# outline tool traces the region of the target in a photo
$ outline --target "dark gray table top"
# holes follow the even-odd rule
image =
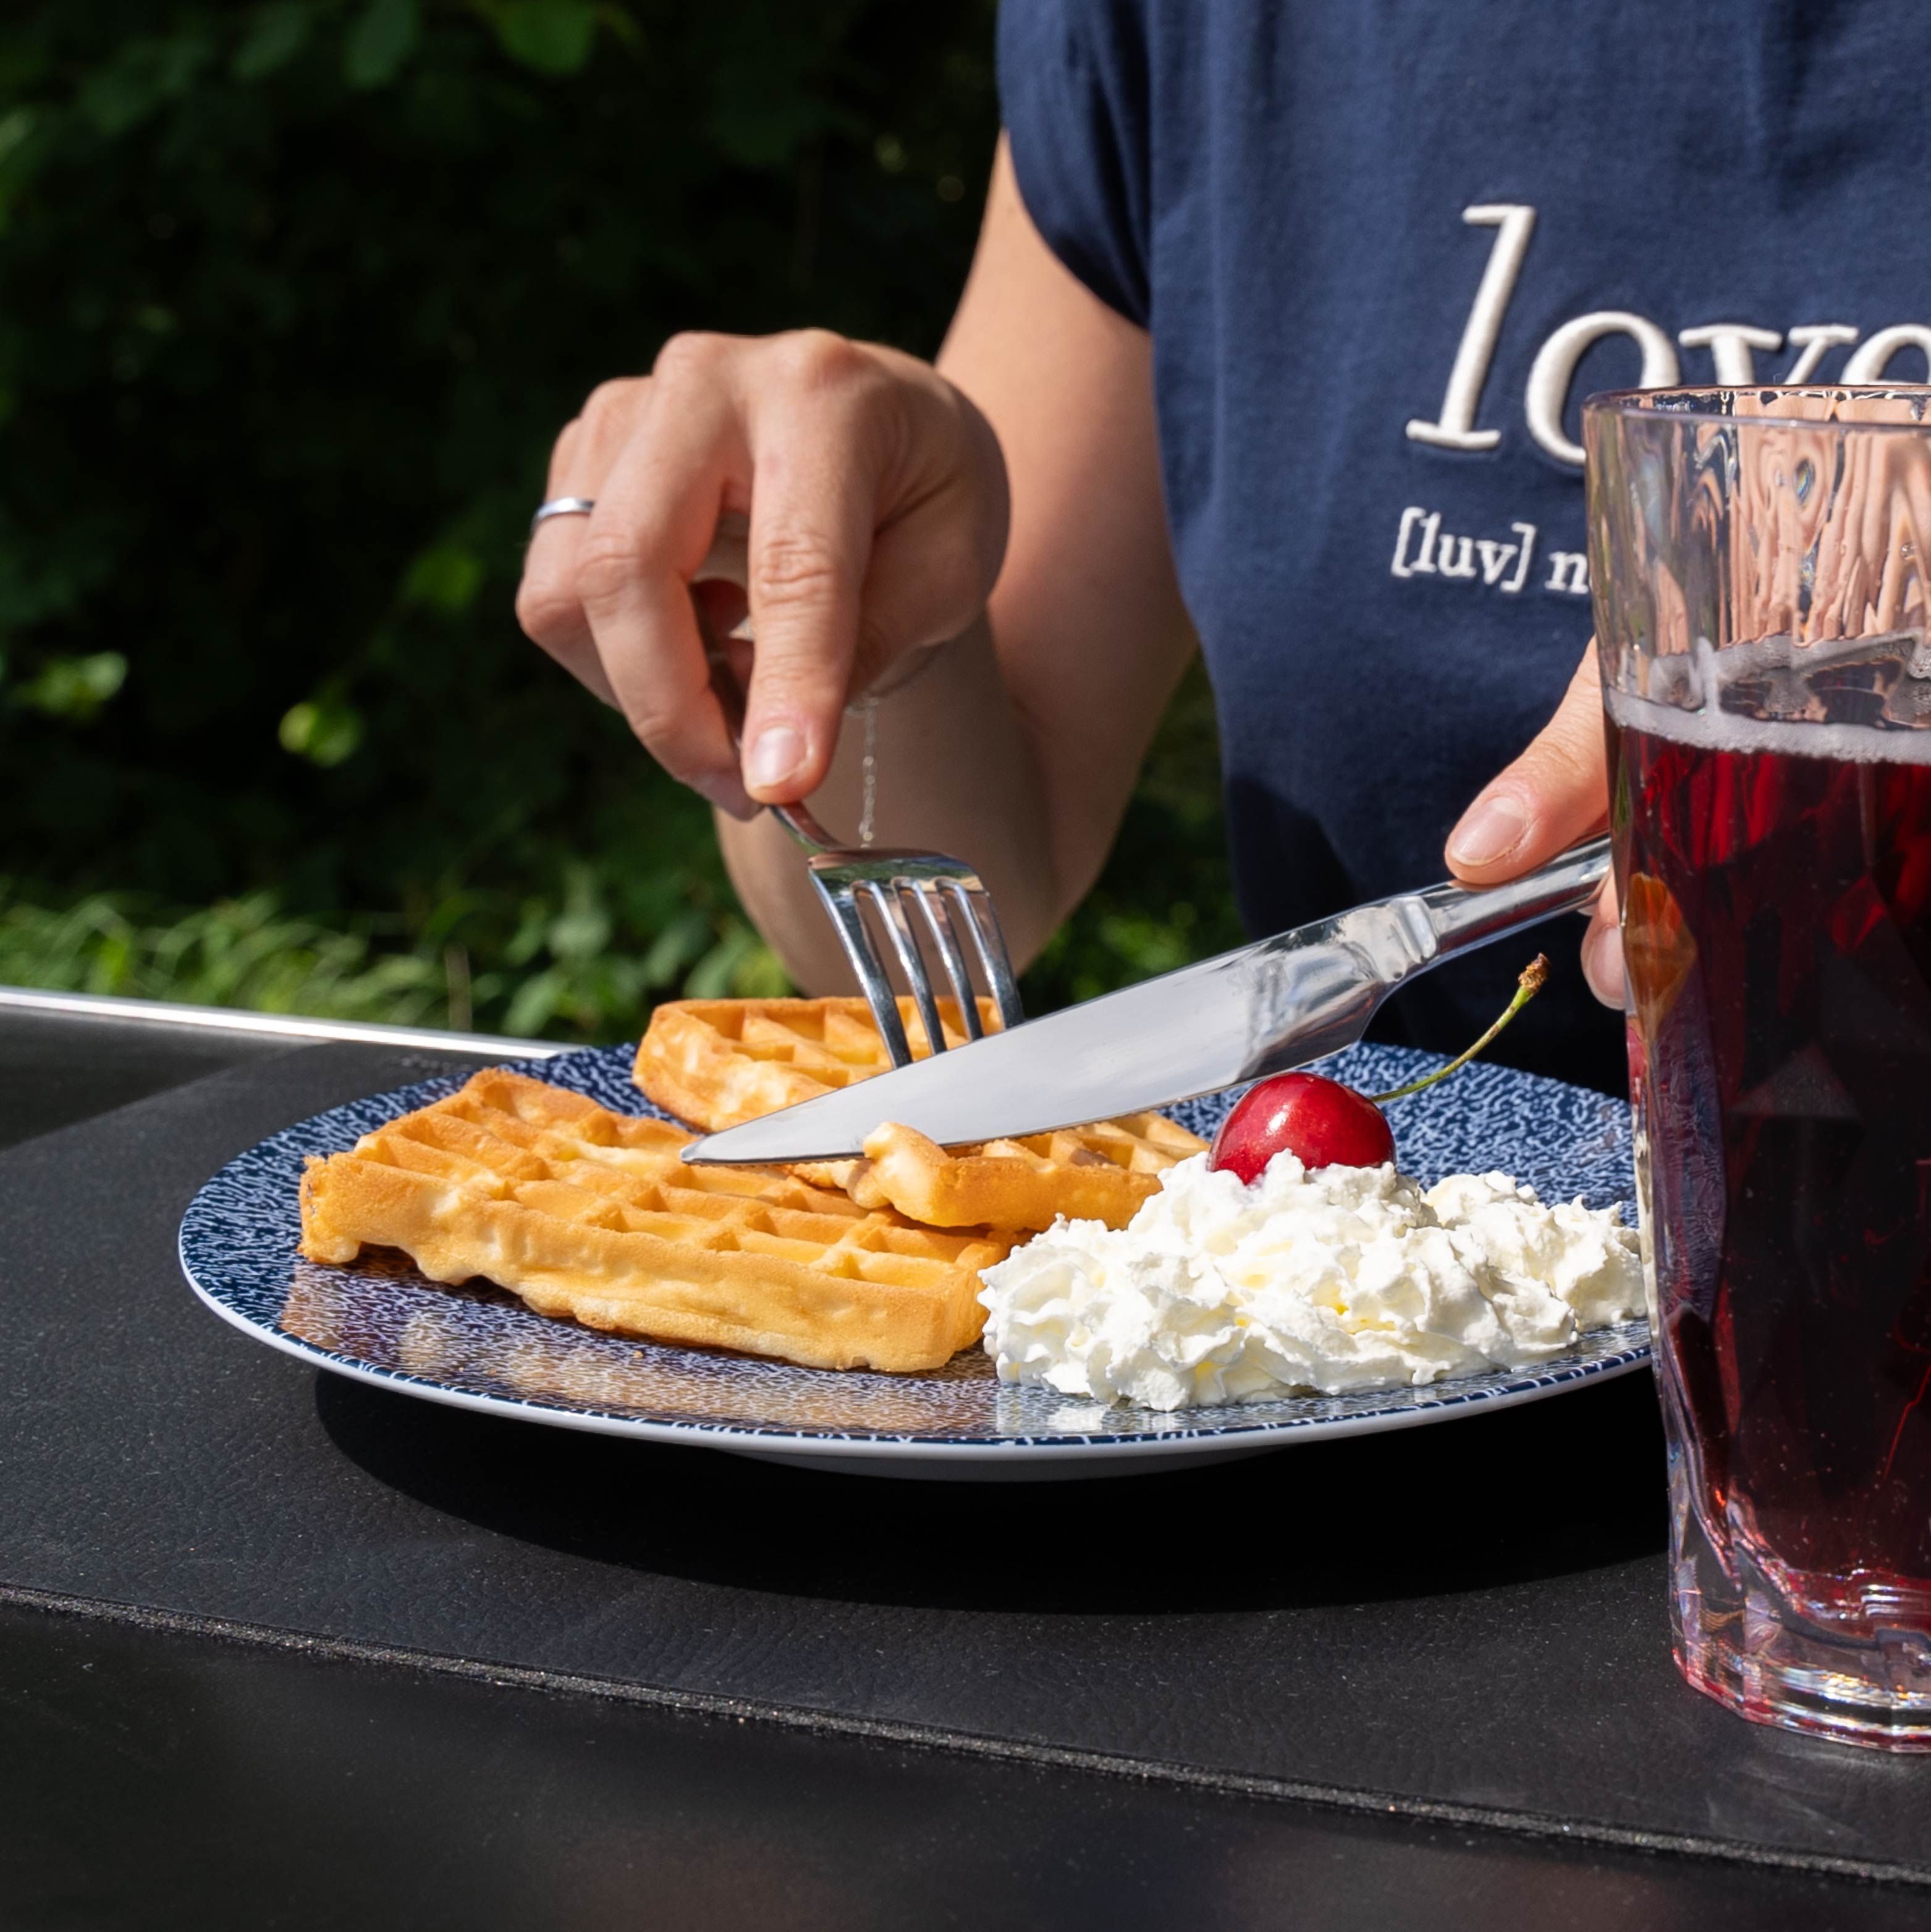
[[[628,1932],[757,1928],[759,1932],[1514,1932],[1913,1931],[1927,1917],[1921,1894],[1701,1860],[1581,1847],[1102,1775],[463,1681],[420,1670],[0,1606],[0,1760],[13,1774],[0,1818],[0,1916],[10,1928],[139,1928],[141,1932]]]
[[[164,1022],[103,1023],[81,1016],[0,1007],[0,1149],[213,1073],[290,1050],[290,1042],[269,1036],[179,1027]]]
[[[289,1860],[247,1850],[267,1818],[295,1845],[333,1832],[383,1838],[367,1872],[421,1873],[396,1923],[518,1923],[519,1882],[572,1852],[571,1922],[602,1923],[650,1870],[675,1923],[1084,1923],[1090,1916],[1228,1924],[1399,1923],[1398,1899],[1426,1898],[1432,1924],[1658,1924],[1694,1911],[1717,1923],[1906,1924],[1931,1904],[1909,1888],[1848,1886],[1797,1869],[1924,1870],[1927,1766],[1755,1730],[1683,1690],[1668,1664],[1661,1608],[1660,1450],[1639,1380],[1453,1426],[1127,1484],[949,1489],[826,1477],[462,1414],[315,1374],[220,1327],[181,1287],[170,1238],[187,1192],[221,1157],[299,1113],[421,1073],[379,1051],[343,1047],[249,1062],[1,1156],[0,1576],[16,1606],[0,1623],[0,1749],[76,1796],[124,1747],[175,1768],[133,1815],[157,1842],[203,1791],[226,1797],[208,1828],[212,1865],[253,1871],[286,1923],[339,1923],[357,1894],[340,1861],[328,1882],[292,1889]],[[112,1883],[53,1802],[0,1822],[0,1868],[46,1874],[61,1847],[105,1900]],[[769,1852],[711,1868],[694,1848],[737,1836]],[[420,1777],[440,1793],[391,1814],[379,1799]],[[235,1710],[211,1747],[191,1716],[207,1701]],[[1702,1845],[1722,1858],[1642,1858],[1642,1845]],[[153,1858],[205,1912],[194,1870]],[[466,1840],[460,1818],[518,1820]]]

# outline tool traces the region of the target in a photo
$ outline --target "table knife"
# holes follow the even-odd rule
[[[1087,1124],[1222,1089],[1314,1060],[1358,1041],[1378,1007],[1394,989],[1444,961],[1591,902],[1609,869],[1609,841],[1600,836],[1515,881],[1480,890],[1450,882],[1390,896],[1012,1028],[697,1140],[683,1156],[693,1162],[784,1162],[856,1156],[870,1132],[886,1120],[910,1125],[942,1144],[955,1146]]]

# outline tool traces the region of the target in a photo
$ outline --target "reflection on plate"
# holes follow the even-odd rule
[[[456,1290],[430,1285],[400,1256],[367,1256],[350,1268],[319,1267],[298,1256],[297,1185],[304,1155],[340,1151],[377,1124],[454,1090],[445,1078],[351,1103],[284,1130],[238,1157],[202,1188],[183,1220],[180,1252],[190,1284],[216,1312],[262,1340],[325,1366],[423,1397],[562,1426],[676,1442],[874,1474],[974,1478],[1100,1475],[1256,1452],[1315,1437],[1412,1426],[1534,1399],[1646,1363],[1647,1330],[1640,1321],[1585,1336],[1575,1349],[1531,1371],[1503,1370],[1417,1389],[1273,1400],[1168,1414],[1000,1384],[982,1352],[967,1351],[940,1370],[913,1376],[833,1372],[610,1336],[536,1316],[504,1292],[479,1283]],[[1507,1168],[1552,1199],[1633,1205],[1627,1108],[1606,1096],[1480,1064],[1390,1112],[1404,1168],[1426,1184],[1450,1172]],[[588,1049],[521,1068],[623,1112],[652,1112],[630,1082],[628,1048]],[[1408,1049],[1364,1046],[1338,1057],[1324,1069],[1371,1092],[1398,1085],[1440,1061]],[[1171,1110],[1196,1131],[1210,1134],[1228,1104],[1222,1096]]]

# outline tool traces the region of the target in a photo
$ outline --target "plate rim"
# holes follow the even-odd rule
[[[1516,1386],[1452,1395],[1440,1400],[1352,1416],[1187,1428],[1135,1437],[1069,1434],[1063,1441],[1018,1436],[999,1440],[761,1428],[724,1423],[629,1418],[601,1411],[563,1408],[533,1400],[484,1395],[343,1357],[277,1330],[266,1329],[210,1294],[195,1277],[181,1253],[183,1275],[198,1300],[238,1331],[284,1354],[350,1379],[473,1412],[631,1438],[722,1448],[810,1450],[824,1458],[939,1459],[949,1461],[1111,1460],[1223,1450],[1231,1445],[1283,1447],[1304,1440],[1384,1432],[1427,1424],[1457,1413],[1514,1407],[1564,1391],[1576,1383],[1612,1379],[1650,1366],[1650,1343],[1639,1342],[1600,1362],[1577,1364]],[[1426,1387],[1452,1390],[1455,1378]]]
[[[1645,1318],[1615,1326],[1632,1331],[1627,1345],[1596,1360],[1529,1366],[1518,1372],[1523,1379],[1499,1388],[1465,1388],[1478,1378],[1462,1376],[1387,1394],[1419,1394],[1424,1399],[1351,1415],[1186,1425],[1177,1410],[1175,1426],[1129,1436],[1070,1432],[1059,1439],[1020,1435],[998,1438],[797,1429],[691,1419],[634,1418],[523,1397],[478,1393],[339,1354],[254,1319],[197,1280],[187,1250],[190,1231],[208,1192],[266,1147],[347,1108],[406,1095],[413,1106],[421,1090],[445,1086],[459,1077],[443,1073],[380,1093],[357,1096],[288,1124],[237,1153],[203,1181],[185,1208],[176,1235],[176,1258],[187,1286],[202,1304],[238,1332],[295,1359],[358,1382],[477,1413],[636,1440],[839,1462],[928,1461],[950,1464],[1072,1462],[1099,1459],[1121,1462],[1285,1448],[1298,1442],[1391,1432],[1519,1406],[1561,1393],[1581,1383],[1609,1380],[1650,1366],[1652,1346]],[[505,1066],[538,1077],[554,1072],[553,1062],[505,1061]]]

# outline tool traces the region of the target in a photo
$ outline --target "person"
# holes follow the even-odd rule
[[[986,877],[1016,956],[1029,958],[1096,878],[1159,716],[1195,649],[1204,650],[1219,710],[1236,889],[1249,929],[1267,932],[1452,872],[1476,886],[1516,877],[1603,825],[1608,800],[1588,609],[1578,409],[1591,388],[1902,377],[1931,343],[1909,306],[1923,284],[1912,215],[1928,142],[1913,82],[1930,17],[1881,0],[1770,9],[1742,0],[1573,10],[1504,0],[1463,9],[1402,0],[1371,10],[1241,0],[1006,0],[999,22],[1003,134],[975,261],[937,362],[809,330],[760,340],[676,336],[646,376],[604,384],[556,440],[549,495],[595,503],[535,530],[517,607],[529,634],[626,718],[663,765],[715,802],[726,857],[745,904],[801,986],[822,991],[850,981],[789,841],[759,804],[805,798],[837,830],[857,824],[865,737],[874,740],[877,842],[958,852]],[[1504,1058],[1614,1089],[1622,1083],[1621,941],[1606,894],[1570,965],[1504,1041]],[[1519,946],[1444,967],[1392,1003],[1397,1036],[1454,1052],[1500,1010],[1522,963]],[[712,684],[700,616],[727,630],[745,606],[704,574],[736,521],[755,641],[739,742]]]

